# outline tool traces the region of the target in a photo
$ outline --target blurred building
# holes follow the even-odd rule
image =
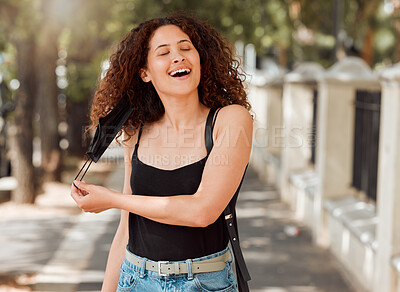
[[[297,217],[311,228],[315,243],[330,249],[341,263],[344,270],[354,282],[356,289],[377,292],[400,292],[400,212],[396,212],[400,207],[400,64],[375,72],[361,59],[355,56],[343,58],[326,71],[317,63],[302,63],[289,73],[273,64],[263,63],[269,68],[257,69],[250,59],[254,55],[250,48],[250,53],[245,55],[245,61],[249,68],[249,81],[248,92],[255,116],[253,147],[251,160],[261,177],[279,189],[282,199],[290,205]]]

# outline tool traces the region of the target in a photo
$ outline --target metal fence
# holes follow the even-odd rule
[[[312,120],[311,139],[311,158],[310,160],[313,165],[315,165],[316,147],[317,127],[317,116],[318,96],[318,91],[319,90],[315,89],[313,91],[313,116]]]
[[[369,198],[376,201],[377,183],[378,156],[379,144],[380,113],[381,97],[381,91],[376,91],[356,90],[355,113],[354,149],[353,172],[353,181],[352,186],[361,191]]]

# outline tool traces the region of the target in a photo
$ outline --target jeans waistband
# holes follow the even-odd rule
[[[140,271],[140,276],[144,275],[145,271],[157,276],[169,276],[174,275],[187,274],[189,279],[193,278],[193,274],[220,271],[226,267],[226,262],[232,260],[229,248],[228,247],[222,251],[213,254],[198,258],[183,260],[185,261],[153,261],[136,255],[132,253],[127,249],[126,250],[125,262],[133,268]]]

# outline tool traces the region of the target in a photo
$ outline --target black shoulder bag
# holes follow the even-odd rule
[[[249,292],[248,282],[251,278],[246,265],[241,249],[238,234],[238,229],[235,208],[236,202],[238,195],[239,191],[243,181],[244,176],[243,174],[242,180],[232,199],[227,206],[223,212],[227,228],[229,235],[231,246],[234,254],[236,270],[239,292]],[[212,134],[216,118],[220,109],[220,107],[217,111],[214,107],[208,117],[212,121],[207,121],[206,125],[212,125],[206,127],[205,136],[205,142],[207,151],[207,155],[210,153],[213,146]],[[247,165],[244,173],[245,174],[247,169]]]

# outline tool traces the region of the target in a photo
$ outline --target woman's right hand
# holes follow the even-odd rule
[[[88,194],[87,192],[79,188],[78,187],[76,183],[76,180],[72,183],[71,188],[71,194],[70,194],[73,198],[74,196],[72,195],[75,195],[84,196]],[[86,185],[86,181],[85,180],[81,181],[84,182]]]

